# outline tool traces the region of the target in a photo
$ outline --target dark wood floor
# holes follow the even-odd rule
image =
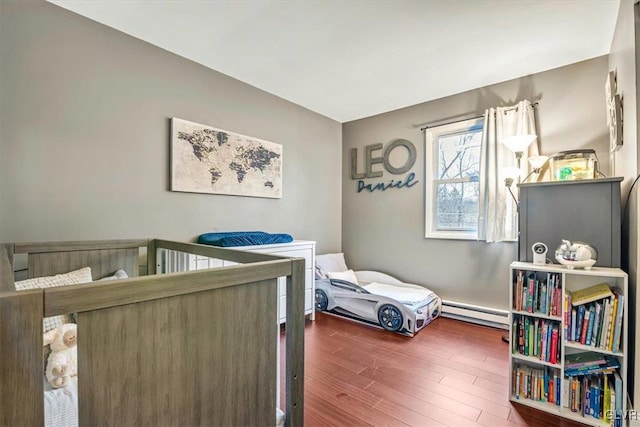
[[[508,346],[500,340],[504,331],[444,318],[440,318],[412,338],[401,336],[318,312],[315,323],[307,321],[305,340],[305,425],[310,426],[491,426],[576,426],[581,425],[509,402],[508,397]]]

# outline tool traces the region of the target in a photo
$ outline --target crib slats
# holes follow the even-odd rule
[[[92,276],[94,280],[113,274],[117,270],[121,269],[125,270],[130,277],[138,276],[139,271],[138,264],[138,256],[139,248],[110,249],[106,249],[98,251],[75,251],[31,253],[29,256],[29,277],[38,277],[64,273],[88,266],[92,266]]]
[[[305,260],[301,258],[292,259],[292,275],[287,277],[286,343],[286,410],[285,427],[304,426],[304,331],[305,323],[304,318],[305,278]]]
[[[43,366],[42,325],[43,298],[41,290],[33,290],[0,294],[0,395],[2,402],[0,409],[0,426],[42,426],[44,422],[43,378],[44,372]]]
[[[13,273],[13,268],[12,264],[13,260],[13,245],[4,245],[0,244],[0,292],[9,292],[15,290],[14,284]]]

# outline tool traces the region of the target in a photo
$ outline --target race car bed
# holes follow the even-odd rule
[[[325,311],[368,323],[380,326],[386,330],[412,336],[433,321],[441,313],[441,299],[432,291],[422,286],[405,283],[387,274],[375,271],[354,271],[347,269],[343,253],[316,255],[315,309],[321,311]]]

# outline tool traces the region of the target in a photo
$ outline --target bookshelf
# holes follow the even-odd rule
[[[577,269],[571,270],[557,264],[538,265],[526,262],[512,262],[509,275],[510,327],[509,389],[511,401],[592,426],[623,426],[622,419],[615,419],[615,409],[621,414],[626,414],[627,392],[628,338],[628,281],[627,274],[618,268],[594,267],[590,270]],[[588,301],[579,305],[572,304],[571,297],[605,282],[614,292],[609,296],[605,291],[606,287],[581,301]],[[584,372],[596,363],[601,367],[594,373]],[[613,410],[613,419],[605,419],[608,408]],[[581,363],[578,357],[591,358],[590,362]]]

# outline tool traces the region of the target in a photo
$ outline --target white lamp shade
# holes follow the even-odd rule
[[[525,134],[523,135],[515,135],[507,137],[502,140],[502,143],[509,148],[512,152],[517,153],[524,153],[531,143],[536,140],[537,136],[534,134]]]
[[[528,158],[528,160],[531,166],[534,170],[538,170],[542,168],[542,167],[547,161],[549,157],[547,156],[533,156]]]
[[[506,167],[502,168],[501,172],[502,172],[503,179],[510,179],[515,181],[518,177],[519,178],[521,174],[521,170],[517,167],[509,166],[510,167]]]

